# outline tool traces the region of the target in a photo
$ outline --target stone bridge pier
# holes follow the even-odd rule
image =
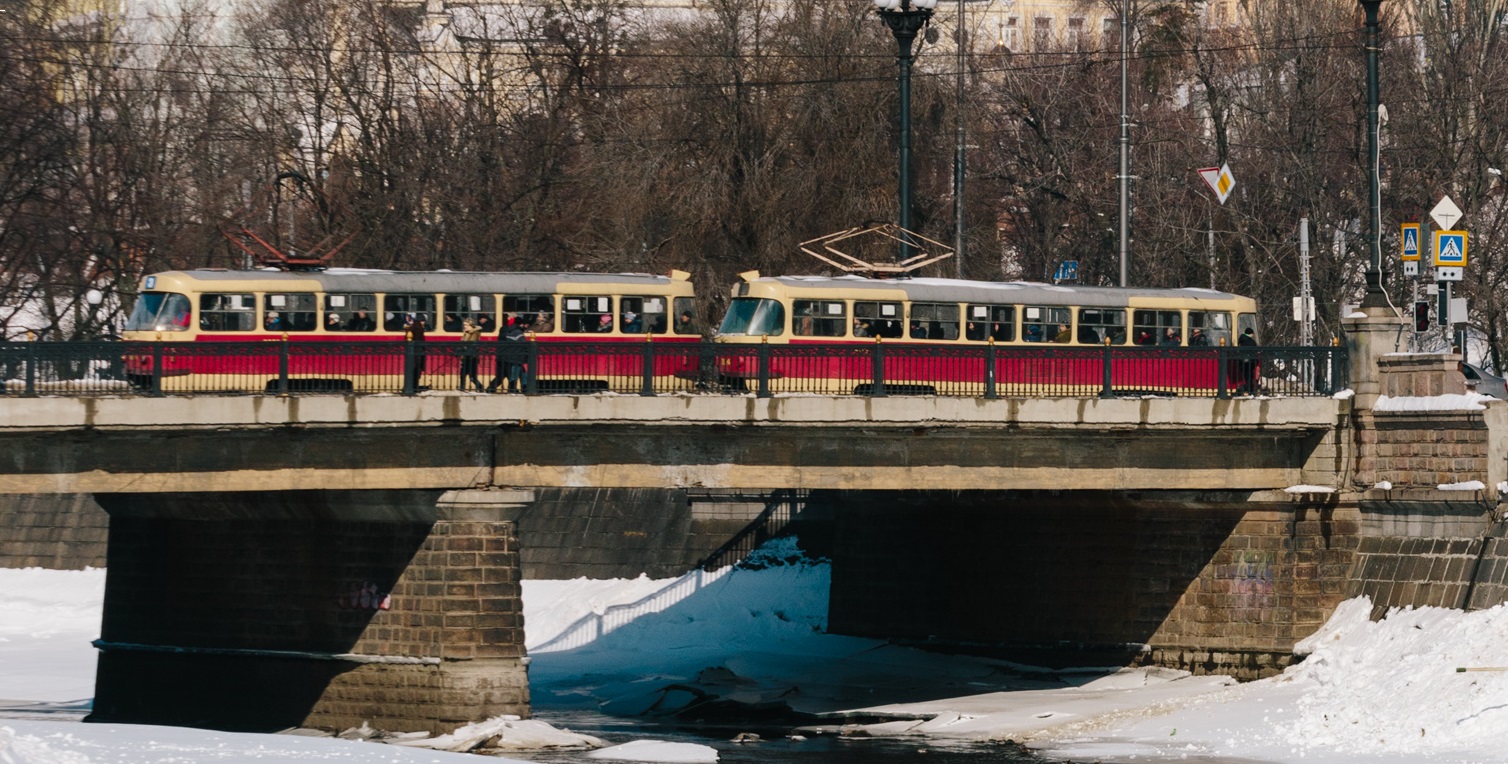
[[[367,723],[382,730],[442,732],[500,714],[529,715],[516,521],[534,497],[526,490],[346,490],[217,493],[99,494],[96,500],[110,514],[108,568],[94,708],[89,720],[180,725],[261,732],[299,726],[341,729]]]

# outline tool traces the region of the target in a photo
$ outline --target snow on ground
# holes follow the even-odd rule
[[[655,581],[528,581],[523,585],[536,707],[564,710],[582,708],[624,714],[784,708],[827,716],[828,727],[861,734],[1027,742],[1053,758],[1105,762],[1419,762],[1450,764],[1508,763],[1508,606],[1473,613],[1427,608],[1396,611],[1374,624],[1367,600],[1346,602],[1321,632],[1298,647],[1305,660],[1276,678],[1245,684],[1169,671],[1045,671],[976,658],[958,658],[824,633],[829,566],[796,560],[798,552],[787,543],[766,552],[762,568]],[[330,739],[224,733],[146,726],[90,725],[0,718],[0,762],[191,764],[231,761],[306,761],[463,762],[465,754]],[[97,634],[102,572],[0,571],[0,698],[64,701],[87,697],[95,663],[88,642]],[[610,756],[639,761],[715,761],[716,750],[703,746],[638,741],[580,756],[582,762]],[[891,721],[858,726],[844,721],[877,717]]]

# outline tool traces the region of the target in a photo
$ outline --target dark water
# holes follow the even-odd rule
[[[899,764],[903,762],[927,762],[933,764],[1044,764],[1050,760],[1030,754],[1015,744],[940,744],[936,741],[852,738],[802,733],[806,740],[790,740],[791,729],[754,724],[738,726],[694,726],[666,724],[640,719],[617,718],[589,712],[552,712],[547,709],[535,709],[534,717],[556,727],[594,736],[615,744],[644,739],[701,744],[716,748],[721,763],[742,764]],[[510,758],[553,764],[581,764],[588,761],[583,752],[510,753],[503,754]],[[759,734],[760,742],[737,743],[731,740],[741,732]]]

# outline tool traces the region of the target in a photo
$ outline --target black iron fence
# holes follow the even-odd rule
[[[1345,350],[1338,347],[1094,347],[991,345],[950,346],[896,343],[736,344],[697,342],[335,342],[269,341],[232,343],[119,342],[0,343],[0,395],[158,395],[359,393],[416,394],[431,390],[491,390],[532,395],[568,393],[671,394],[802,394],[874,396],[1045,397],[1182,396],[1224,398],[1240,395],[1328,396],[1348,386]]]

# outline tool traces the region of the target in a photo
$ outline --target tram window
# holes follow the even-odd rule
[[[1015,339],[1015,306],[969,304],[966,309],[968,320],[965,329],[967,338],[975,340],[992,339],[997,342],[1007,342]]]
[[[444,332],[462,332],[464,319],[470,318],[485,332],[495,331],[496,299],[492,294],[448,294],[443,297],[444,312],[442,322]]]
[[[372,294],[327,294],[325,298],[326,331],[335,332],[367,332],[374,331],[376,327],[376,296]]]
[[[1182,317],[1180,311],[1135,310],[1133,314],[1133,337],[1136,345],[1182,345]]]
[[[1246,336],[1248,330],[1253,331],[1253,342],[1260,341],[1256,335],[1257,323],[1255,314],[1249,313],[1240,313],[1237,318],[1237,344],[1240,344],[1240,338]]]
[[[1078,316],[1077,340],[1081,344],[1097,345],[1102,344],[1108,339],[1110,345],[1123,345],[1126,341],[1126,311],[1122,309],[1080,309]]]
[[[1071,312],[1069,308],[1048,306],[1024,306],[1023,311],[1023,339],[1028,342],[1050,342],[1065,343],[1070,342],[1072,336],[1069,330]]]
[[[316,296],[311,293],[271,293],[264,295],[264,328],[269,331],[296,332],[312,331],[318,326]]]
[[[1192,311],[1188,312],[1189,335],[1189,345],[1194,346],[1217,346],[1234,344],[1232,333],[1231,313],[1225,312],[1213,312]]]
[[[201,294],[200,299],[200,328],[205,331],[252,331],[256,329],[256,300],[254,294]]]
[[[864,302],[854,301],[855,336],[865,336],[889,338],[900,338],[903,334],[903,305],[898,302]],[[867,333],[861,335],[860,330]]]
[[[619,330],[626,334],[663,334],[668,330],[667,298],[662,296],[620,296],[619,301]]]
[[[383,311],[383,328],[388,331],[403,331],[410,317],[417,319],[422,318],[427,328],[433,329],[436,303],[435,296],[428,294],[389,294],[384,296]]]
[[[610,332],[614,329],[613,314],[613,301],[610,296],[594,295],[567,295],[562,297],[563,331],[567,333],[601,333]]]
[[[847,311],[845,303],[841,301],[815,300],[794,300],[793,305],[794,320],[793,333],[799,336],[841,337],[847,335]]]
[[[526,331],[538,333],[549,333],[554,331],[555,304],[553,295],[529,294],[513,294],[503,296],[503,309],[504,313],[503,324],[499,324],[499,330],[505,328],[507,318],[511,316],[519,326]]]
[[[741,297],[735,297],[730,304],[727,312],[719,330],[719,334],[731,336],[781,336],[784,332],[784,306],[776,300]]]
[[[674,333],[680,335],[700,335],[700,328],[696,319],[695,302],[694,298],[686,297],[675,297],[674,302]]]
[[[959,335],[959,305],[950,303],[911,303],[910,334],[911,338],[924,338],[934,340],[957,340]]]
[[[187,296],[181,294],[157,292],[145,292],[139,295],[124,328],[128,331],[166,331],[171,332],[188,331],[191,319],[191,304]]]

